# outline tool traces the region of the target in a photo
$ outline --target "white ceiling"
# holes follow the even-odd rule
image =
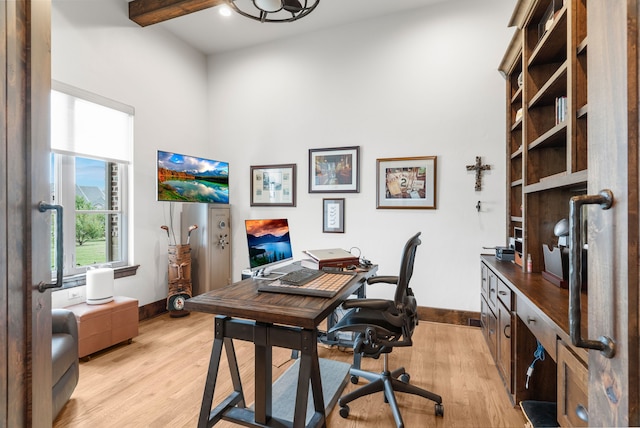
[[[213,54],[238,49],[288,37],[350,23],[384,16],[412,9],[424,7],[434,3],[455,0],[320,0],[319,6],[309,15],[297,21],[289,23],[261,23],[234,13],[229,17],[223,17],[219,12],[219,7],[211,8],[153,25],[167,30],[205,54]]]

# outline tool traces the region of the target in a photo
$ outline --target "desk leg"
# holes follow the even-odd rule
[[[215,336],[212,349],[198,422],[198,428],[206,428],[212,426],[220,420],[224,412],[228,409],[235,406],[245,409],[245,404],[233,342],[231,338],[225,337],[224,332],[224,323],[227,319],[223,317],[216,317],[215,322]],[[223,345],[226,349],[226,353],[234,390],[223,402],[212,411],[213,399],[222,350]]]
[[[270,325],[256,323],[254,331],[255,357],[255,401],[254,405],[255,411],[255,423],[266,425],[272,416],[272,349],[269,340],[268,334]]]
[[[236,357],[235,350],[232,339],[228,338],[224,338],[224,343],[233,386],[234,386],[234,391],[240,395],[240,400],[237,404],[237,407],[244,408],[246,407],[243,394],[243,391],[240,378],[239,370]]]
[[[320,417],[322,422],[320,426],[325,427],[326,425],[324,409],[325,408],[321,382],[321,378],[316,340],[317,333],[313,330],[302,330],[302,347],[300,361],[300,368],[298,380],[293,427],[304,427],[306,423],[307,402],[309,393],[309,382],[311,382],[315,414],[316,417]]]
[[[213,398],[223,344],[223,340],[216,338],[214,341],[206,380],[198,423],[198,428],[204,428],[208,427],[209,418],[212,406]]]

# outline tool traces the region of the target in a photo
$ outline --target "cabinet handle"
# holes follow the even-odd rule
[[[589,349],[598,350],[607,358],[612,358],[615,354],[615,343],[611,338],[603,336],[595,340],[583,339],[581,332],[581,287],[582,283],[581,272],[582,268],[581,253],[581,241],[580,237],[582,205],[599,204],[602,210],[607,210],[613,205],[613,194],[610,190],[606,189],[601,191],[596,195],[585,195],[575,196],[570,199],[570,213],[569,218],[570,240],[569,265],[569,323],[571,340],[574,346]]]
[[[534,318],[529,317],[531,316],[527,316],[527,324],[531,324],[536,322],[536,319]]]
[[[579,419],[580,419],[585,422],[588,422],[589,419],[588,412],[584,406],[580,404],[576,407],[576,408],[575,412]]]
[[[510,332],[511,325],[505,325],[504,330],[503,328],[503,332],[504,336],[508,339],[511,339]],[[509,329],[509,334],[507,334],[507,329]]]
[[[507,295],[507,292],[502,290],[498,292],[500,293],[499,294],[503,296]]]

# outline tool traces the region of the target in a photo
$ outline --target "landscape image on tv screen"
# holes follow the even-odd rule
[[[160,201],[214,203],[229,204],[229,163],[162,151],[157,151],[157,174],[158,178],[157,189],[157,199]]]

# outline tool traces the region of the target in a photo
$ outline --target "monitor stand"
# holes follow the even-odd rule
[[[266,280],[271,281],[276,280],[280,278],[286,274],[285,272],[269,271],[265,269],[259,269],[253,273],[252,278],[253,279]]]

